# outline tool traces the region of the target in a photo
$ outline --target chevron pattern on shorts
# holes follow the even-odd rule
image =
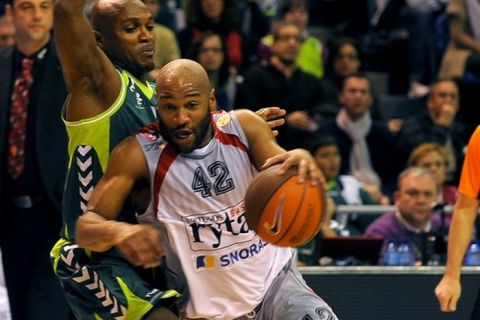
[[[81,145],[77,147],[76,158],[76,163],[78,167],[79,192],[80,196],[80,205],[82,212],[85,212],[87,205],[89,199],[94,189],[93,180],[93,173],[92,158],[93,150],[92,146],[88,145]]]
[[[115,296],[113,296],[105,286],[105,285],[100,279],[97,272],[90,270],[85,266],[81,268],[81,274],[76,277],[71,278],[76,282],[83,285],[93,293],[95,297],[99,299],[104,307],[109,310],[110,313],[115,320],[120,320],[124,319],[127,311],[126,307],[120,304]]]

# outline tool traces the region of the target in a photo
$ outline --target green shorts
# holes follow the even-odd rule
[[[117,251],[113,250],[103,253],[90,253],[71,242],[62,238],[55,245],[51,252],[51,258],[54,270],[62,285],[68,302],[77,319],[140,319],[156,306],[163,306],[169,308],[173,308],[176,300],[181,296],[178,292],[166,289],[165,282],[160,269],[151,269],[143,274],[121,257]]]

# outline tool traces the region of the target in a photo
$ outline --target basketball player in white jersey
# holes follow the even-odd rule
[[[78,221],[76,227],[78,245],[94,251],[105,251],[114,246],[135,266],[154,267],[160,265],[160,258],[164,255],[171,286],[184,295],[177,303],[181,319],[329,319],[337,319],[330,307],[308,287],[292,263],[293,255],[291,248],[276,247],[262,240],[248,227],[244,214],[244,198],[247,187],[258,171],[277,163],[285,170],[298,165],[300,180],[312,179],[312,183],[324,183],[324,178],[307,150],[297,149],[287,152],[277,145],[271,130],[265,122],[251,111],[239,110],[229,112],[215,111],[215,96],[204,70],[199,64],[190,60],[180,59],[167,64],[160,72],[157,82],[158,114],[159,120],[121,143],[112,153],[106,173],[95,188],[88,205],[88,210]],[[138,215],[139,226],[115,221],[120,210],[131,193],[149,186],[149,201],[139,205],[144,211]]]

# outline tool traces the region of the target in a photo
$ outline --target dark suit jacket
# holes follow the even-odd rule
[[[36,160],[42,184],[49,198],[58,209],[59,215],[61,211],[61,205],[68,160],[67,145],[67,133],[61,118],[61,113],[67,94],[62,72],[53,40],[50,40],[45,68],[39,94],[35,123]],[[7,149],[5,144],[8,136],[8,124],[10,104],[10,96],[13,80],[12,72],[14,52],[14,46],[0,50],[0,153],[0,175],[6,172],[5,166]],[[9,187],[5,185],[5,177],[1,176],[0,219],[5,211],[5,191]]]

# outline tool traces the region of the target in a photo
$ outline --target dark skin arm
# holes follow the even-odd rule
[[[300,182],[310,178],[313,184],[325,184],[325,180],[323,175],[316,165],[314,160],[310,153],[303,149],[295,149],[287,152],[277,144],[272,132],[267,124],[259,116],[248,110],[237,110],[236,112],[241,125],[248,140],[251,153],[255,162],[255,166],[260,170],[265,169],[275,164],[282,164],[278,174],[284,174],[291,166],[299,166],[299,172]]]
[[[143,154],[137,142],[133,137],[129,137],[116,148],[111,155],[108,167],[105,174],[97,185],[88,203],[87,212],[78,219],[76,226],[76,241],[79,246],[95,251],[105,251],[115,246],[129,262],[136,266],[142,266],[146,268],[157,266],[160,258],[164,253],[160,240],[160,232],[151,225],[136,225],[115,221],[125,201],[138,185],[144,185],[145,179],[148,179],[148,169]]]
[[[94,32],[87,18],[83,12],[85,0],[55,0],[54,13],[54,32],[57,49],[70,97],[66,106],[66,119],[71,122],[95,116],[106,110],[115,100],[120,92],[121,80],[113,65],[103,51],[98,47]]]

